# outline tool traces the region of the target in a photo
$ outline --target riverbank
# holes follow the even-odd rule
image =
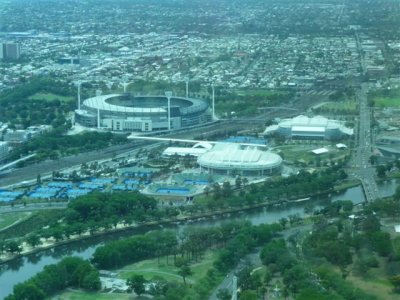
[[[353,182],[344,183],[334,188],[333,190],[312,194],[307,197],[296,199],[281,199],[273,201],[266,201],[249,205],[245,205],[237,207],[232,207],[189,215],[182,215],[175,217],[155,221],[151,221],[126,225],[127,224],[118,224],[116,228],[108,229],[102,229],[99,231],[91,233],[88,231],[80,235],[73,235],[68,239],[60,241],[56,241],[52,238],[45,239],[41,239],[42,245],[35,247],[31,247],[24,242],[22,245],[23,249],[19,254],[8,254],[1,257],[0,265],[7,263],[18,258],[48,250],[56,247],[97,237],[119,233],[130,230],[143,229],[147,227],[150,229],[170,224],[176,224],[196,222],[200,221],[216,219],[220,217],[229,217],[229,215],[259,208],[267,207],[277,207],[310,201],[318,197],[329,196],[359,185],[359,183],[352,181]]]

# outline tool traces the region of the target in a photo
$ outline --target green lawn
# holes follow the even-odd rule
[[[15,213],[11,213],[1,214],[0,217],[0,230],[16,222],[24,219],[30,215],[30,212],[17,212]]]
[[[305,144],[303,145],[299,145],[295,144],[297,145],[288,145],[277,147],[275,149],[279,154],[283,154],[284,159],[288,161],[304,161],[307,163],[315,159],[315,155],[309,151],[319,148],[324,146],[320,145],[309,145]],[[321,158],[323,158],[322,155]]]
[[[68,290],[54,297],[53,298],[53,299],[64,300],[107,300],[132,299],[132,295],[126,294],[107,294],[91,292],[87,292],[78,290]]]
[[[391,98],[383,97],[377,97],[373,99],[373,101],[376,107],[384,108],[387,107],[393,107],[397,108],[400,107],[400,96],[398,97],[389,97]]]
[[[356,101],[352,100],[351,100],[346,101],[332,102],[327,102],[315,109],[319,112],[331,112],[352,113],[357,113],[357,105]]]
[[[126,266],[121,269],[114,271],[118,273],[120,278],[126,279],[135,274],[139,274],[144,276],[148,281],[154,277],[159,277],[163,278],[168,281],[182,281],[182,277],[178,273],[178,268],[174,266],[173,256],[169,256],[169,264],[166,263],[166,257],[160,258],[160,263],[158,263],[158,259],[154,259],[146,260],[133,264]],[[217,254],[217,251],[207,251],[199,262],[191,264],[190,266],[192,270],[193,274],[187,278],[187,282],[195,283],[201,278],[205,276],[207,270],[211,268]]]
[[[62,102],[69,102],[74,100],[74,98],[70,96],[64,96],[58,95],[51,93],[45,93],[39,92],[29,97],[29,99],[34,100],[55,101],[54,100],[58,99]]]
[[[349,152],[349,150],[339,150],[331,146],[325,145],[296,144],[294,145],[286,145],[273,148],[278,154],[282,154],[285,160],[293,162],[298,161],[303,161],[308,164],[311,161],[315,161],[317,156],[311,152],[311,150],[326,147],[330,152],[319,155],[321,161],[330,159],[335,160],[340,159],[346,156]]]

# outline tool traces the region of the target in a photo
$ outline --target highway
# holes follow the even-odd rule
[[[368,105],[367,99],[368,85],[367,83],[363,83],[356,94],[359,104],[359,115],[358,138],[358,142],[357,149],[353,163],[353,167],[355,168],[355,177],[361,181],[363,187],[367,202],[371,202],[380,198],[377,185],[374,176],[375,172],[375,168],[372,167],[370,163],[370,158],[372,154],[372,144],[371,119],[371,109]]]

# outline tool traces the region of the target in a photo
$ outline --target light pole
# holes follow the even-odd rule
[[[186,78],[185,83],[186,81],[186,98],[190,97],[189,96],[189,78]]]
[[[215,94],[214,83],[211,84],[212,90],[212,119],[214,122],[215,118]]]
[[[170,110],[170,102],[172,95],[172,91],[166,91],[165,94],[166,98],[167,96],[168,102],[168,108],[167,106],[168,114],[168,130],[171,130],[171,122],[170,117],[171,119]]]
[[[80,110],[81,98],[81,87],[82,81],[78,80],[80,81],[78,81],[74,84],[77,86],[78,90],[78,110]]]

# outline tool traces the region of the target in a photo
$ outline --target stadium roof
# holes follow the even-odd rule
[[[107,103],[106,99],[107,100],[112,98],[121,96],[121,94],[111,94],[107,95],[103,95],[94,97],[87,99],[83,102],[83,105],[95,109],[106,110],[110,111],[126,113],[164,113],[167,111],[165,108],[159,107],[152,108],[132,107],[120,106]]]
[[[329,119],[322,116],[309,117],[302,115],[289,119],[285,119],[280,122],[276,125],[269,126],[265,129],[264,134],[270,134],[280,129],[278,128],[290,128],[294,132],[318,132],[322,133],[328,130],[336,129],[347,135],[353,135],[353,129],[345,126],[343,122],[336,120]]]
[[[244,146],[232,144],[216,144],[213,149],[202,155],[198,158],[198,162],[201,166],[213,168],[247,170],[259,170],[276,167],[282,164],[282,159],[279,155],[266,151],[262,151],[256,147]]]

